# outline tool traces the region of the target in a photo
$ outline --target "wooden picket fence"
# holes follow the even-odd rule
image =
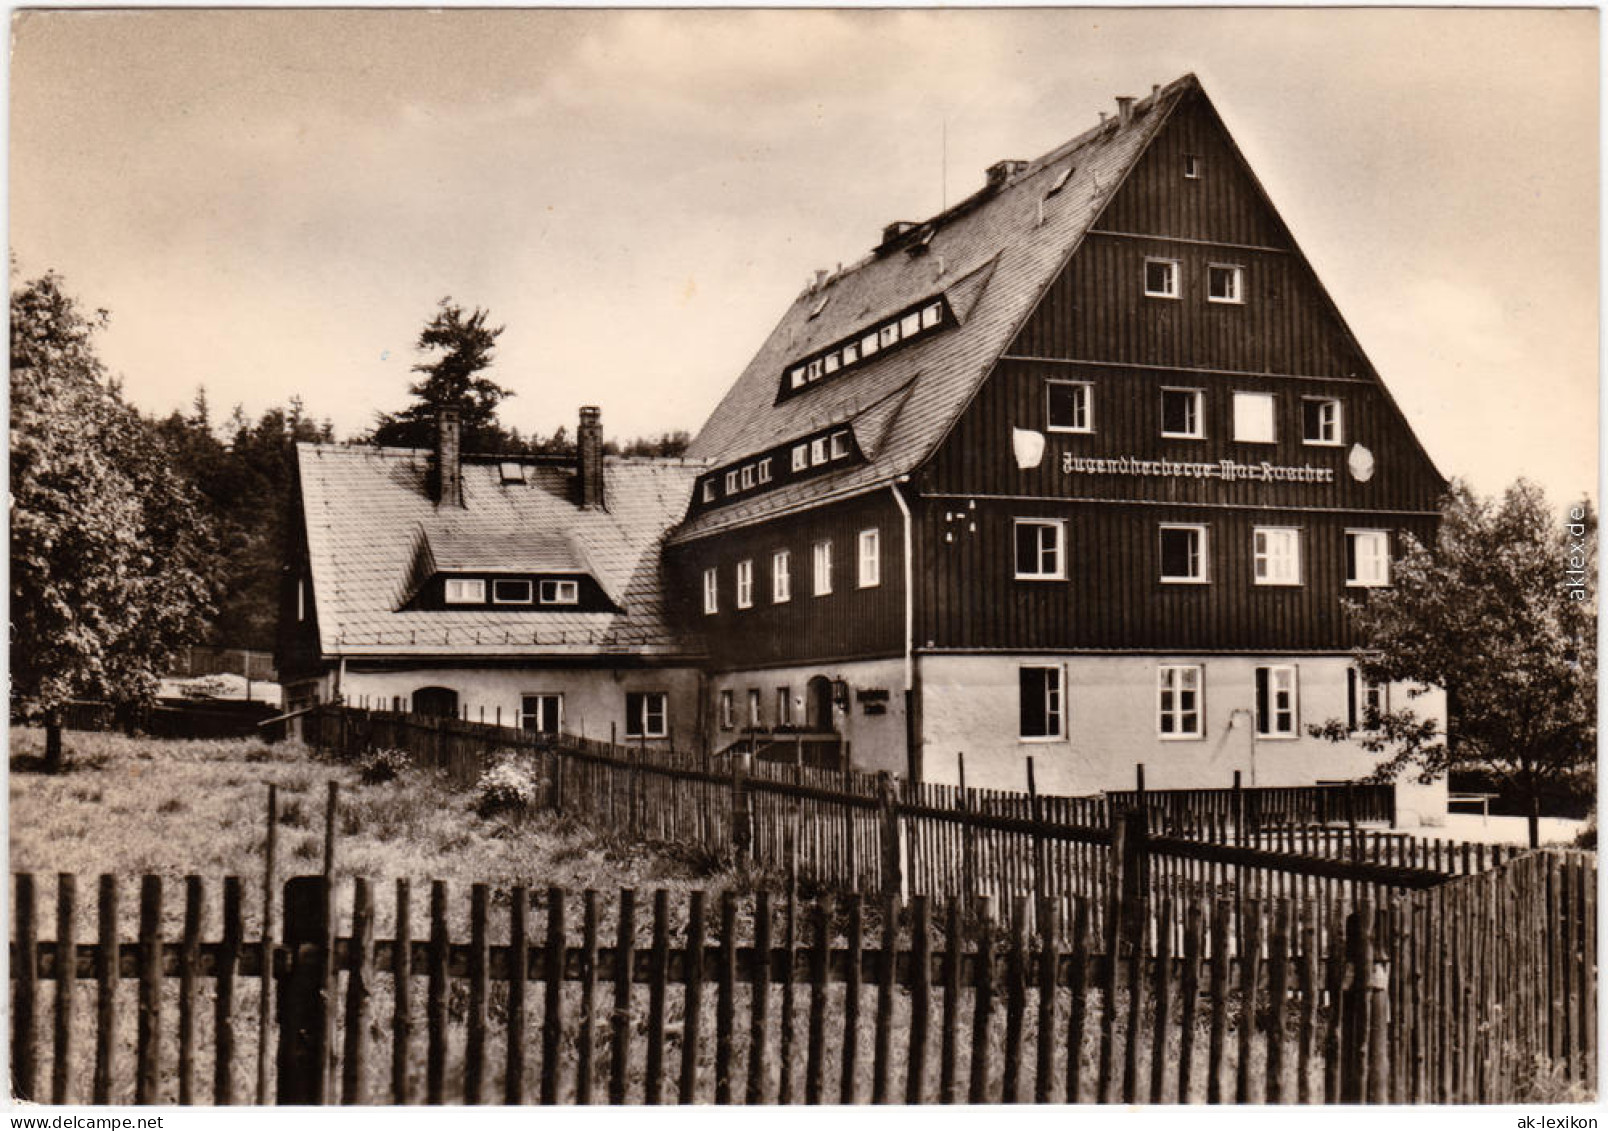
[[[1564,1081],[1588,1096],[1595,1083],[1595,857],[1585,853],[1535,853],[1480,874],[1382,900],[1367,888],[1325,928],[1316,905],[1284,897],[1178,895],[1158,888],[1139,856],[1143,819],[1119,822],[1105,909],[1083,895],[1038,906],[1019,896],[998,916],[985,900],[845,896],[799,901],[794,887],[709,901],[704,893],[579,893],[472,885],[466,918],[442,881],[430,884],[427,918],[408,881],[396,881],[387,938],[375,938],[381,910],[370,882],[296,878],[284,885],[281,941],[243,939],[241,880],[224,880],[220,932],[204,940],[208,886],[197,876],[186,880],[182,937],[164,938],[162,878],[141,878],[138,940],[120,937],[117,877],[101,877],[97,943],[78,943],[74,877],[56,881],[56,940],[40,940],[36,877],[17,875],[12,953],[12,1081],[18,1097],[94,1103],[550,1103],[1045,1102],[1493,1103],[1535,1099],[1536,1081]],[[256,1034],[263,1058],[257,1089],[242,1086],[238,1049]]]

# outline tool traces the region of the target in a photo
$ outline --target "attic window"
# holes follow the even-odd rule
[[[500,463],[500,479],[503,484],[518,483],[526,482],[524,466],[517,462],[505,461]]]
[[[493,602],[497,604],[529,604],[532,599],[532,585],[529,580],[517,579],[495,579],[493,583]]]
[[[1056,195],[1064,188],[1075,170],[1075,165],[1068,165],[1057,177],[1046,194],[1046,198]]]
[[[813,383],[868,361],[881,352],[951,324],[956,320],[941,296],[935,296],[858,331],[853,335],[812,356],[791,363],[784,371],[779,399],[799,392]]]
[[[485,583],[483,579],[447,579],[444,588],[444,599],[447,604],[476,604],[485,602]]]
[[[1189,179],[1200,179],[1202,171],[1202,160],[1199,155],[1191,154],[1184,154],[1184,178]]]
[[[813,320],[821,314],[830,302],[831,295],[827,295],[820,300],[811,311],[808,319]]]
[[[573,605],[578,603],[578,582],[571,580],[542,580],[539,585],[540,600],[541,604]]]

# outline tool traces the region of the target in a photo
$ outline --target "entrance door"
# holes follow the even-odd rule
[[[534,694],[523,696],[521,702],[521,728],[528,733],[555,736],[560,733],[562,725],[562,694]]]
[[[832,687],[831,681],[823,676],[816,676],[808,682],[806,692],[807,726],[812,732],[821,733],[833,730]]]
[[[424,687],[414,691],[412,697],[413,713],[420,715],[434,717],[457,717],[459,710],[459,695],[454,689],[439,687]]]

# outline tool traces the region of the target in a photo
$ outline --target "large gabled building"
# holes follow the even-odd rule
[[[1152,787],[1303,784],[1360,777],[1373,765],[1363,748],[1309,737],[1308,724],[1364,717],[1366,704],[1410,689],[1361,686],[1348,654],[1355,642],[1343,603],[1385,584],[1405,538],[1431,539],[1444,484],[1192,75],[1139,99],[1122,98],[1100,124],[1039,159],[994,164],[981,191],[926,221],[893,223],[859,263],[815,276],[711,415],[684,461],[603,461],[596,413],[584,416],[576,466],[460,458],[449,421],[432,453],[304,448],[298,456],[300,523],[287,574],[280,662],[291,707],[329,697],[718,750],[781,731],[799,757],[953,783],[964,755],[968,785],[1022,789],[1030,756],[1041,792],[1076,794],[1130,786],[1140,762]],[[1407,811],[1444,813],[1444,785],[1404,793]],[[1430,689],[1416,706],[1444,719],[1444,696]]]
[[[954,782],[964,753],[968,784],[1022,789],[1031,754],[1040,790],[1067,794],[1130,786],[1141,762],[1153,787],[1225,786],[1236,769],[1260,786],[1355,778],[1370,768],[1365,751],[1308,737],[1307,723],[1359,717],[1365,700],[1407,690],[1358,686],[1344,601],[1385,583],[1404,537],[1432,538],[1443,482],[1194,78],[1190,75],[1141,99],[1119,99],[1114,116],[1041,158],[996,163],[978,193],[924,222],[890,224],[872,253],[842,271],[823,273],[801,294],[696,437],[690,455],[712,462],[667,550],[679,615],[708,641],[707,723],[715,746],[749,726],[800,725],[839,733],[859,766]],[[1444,715],[1438,692],[1420,705]]]

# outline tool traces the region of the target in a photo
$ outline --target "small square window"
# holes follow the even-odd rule
[[[838,352],[833,352],[824,358],[824,371],[827,375],[834,373],[840,368],[841,362]]]
[[[760,484],[765,484],[770,482],[772,478],[772,469],[773,461],[771,457],[766,457],[759,461],[756,469],[757,479]]]
[[[1243,268],[1235,265],[1212,264],[1208,266],[1208,300],[1214,303],[1243,304]]]
[[[1075,170],[1075,165],[1068,165],[1058,175],[1046,194],[1046,198],[1056,195],[1064,188]]]
[[[1303,400],[1303,443],[1314,445],[1338,445],[1342,443],[1342,407],[1339,399],[1310,397]]]
[[[532,584],[529,580],[515,579],[495,579],[492,586],[493,602],[501,604],[529,604],[532,600]]]
[[[879,332],[879,343],[884,349],[900,341],[900,327],[896,322],[881,328]]]
[[[1202,737],[1202,669],[1196,665],[1163,665],[1158,668],[1158,727],[1161,737],[1170,739]]]
[[[737,563],[736,570],[736,604],[739,609],[746,609],[752,607],[753,581],[753,560],[744,560]]]
[[[817,380],[822,374],[822,368],[823,364],[821,359],[817,359],[808,363],[806,369],[806,376],[809,381]]]
[[[499,466],[500,481],[504,484],[522,483],[526,482],[524,465],[515,461],[502,461]]]
[[[868,358],[877,353],[881,346],[880,335],[874,331],[862,337],[860,344],[860,350],[862,358]]]
[[[743,490],[750,490],[754,485],[754,467],[750,465],[742,467],[740,478],[741,486]]]
[[[921,311],[921,329],[928,329],[938,326],[942,320],[943,308],[941,303],[931,303]]]
[[[1203,161],[1199,155],[1187,154],[1184,157],[1184,178],[1189,179],[1200,179],[1202,173]]]
[[[1237,392],[1233,395],[1234,438],[1237,442],[1275,443],[1274,405],[1276,400],[1272,394]]]
[[[485,581],[481,579],[448,579],[445,583],[444,596],[446,603],[455,604],[482,603],[486,600]]]
[[[633,738],[663,738],[668,735],[667,716],[667,694],[662,692],[631,692],[626,694],[626,736]]]
[[[713,478],[704,480],[702,491],[702,498],[705,503],[713,503],[716,499],[716,495],[717,489],[716,482]]]
[[[1149,297],[1180,298],[1180,263],[1176,260],[1151,258],[1145,260],[1144,271],[1144,293]]]
[[[1092,431],[1092,385],[1086,382],[1073,382],[1052,380],[1047,382],[1047,430],[1053,432],[1075,432],[1084,433]]]
[[[737,493],[739,489],[739,472],[736,468],[727,472],[725,476],[725,491],[728,496]]]
[[[1019,737],[1025,740],[1059,739],[1063,736],[1064,716],[1062,698],[1062,670],[1057,666],[1024,666],[1019,669],[1019,704],[1020,714]]]
[[[1183,583],[1203,583],[1208,580],[1206,550],[1207,528],[1202,525],[1163,525],[1160,530],[1161,576],[1162,582]]]
[[[1014,522],[1015,554],[1015,578],[1027,580],[1062,580],[1065,576],[1063,567],[1065,524],[1058,520],[1019,519]]]
[[[1353,587],[1381,587],[1390,585],[1389,535],[1387,531],[1371,530],[1346,531],[1346,585]]]
[[[561,694],[532,694],[520,696],[520,727],[523,732],[546,735],[558,735],[562,729],[562,710],[563,698]]]
[[[848,433],[839,431],[830,436],[830,455],[833,460],[846,458],[849,454]]]
[[[1175,438],[1204,438],[1203,391],[1198,389],[1173,389],[1163,388],[1161,392],[1161,436]]]
[[[841,351],[843,364],[846,366],[856,363],[860,358],[859,346],[858,343],[850,343],[842,347]]]
[[[827,295],[820,300],[813,308],[808,318],[812,320],[819,316],[829,304],[831,296]]]
[[[571,580],[545,580],[540,583],[539,593],[541,604],[573,605],[578,603],[578,582]]]
[[[1295,586],[1301,583],[1299,530],[1295,528],[1271,527],[1256,527],[1253,532],[1254,583],[1258,585],[1279,586]]]
[[[791,387],[795,389],[802,388],[807,382],[807,372],[804,366],[795,367],[790,371],[789,378]]]
[[[909,338],[917,334],[922,327],[920,312],[913,312],[902,317],[900,321],[900,330],[901,338]]]
[[[791,454],[791,467],[794,472],[805,470],[809,467],[809,454],[808,445],[802,443],[793,446]]]
[[[1297,706],[1297,668],[1292,665],[1276,665],[1256,668],[1256,722],[1258,736],[1273,738],[1297,738],[1298,715]]]
[[[828,461],[827,439],[823,437],[811,441],[811,463],[818,466]]]

